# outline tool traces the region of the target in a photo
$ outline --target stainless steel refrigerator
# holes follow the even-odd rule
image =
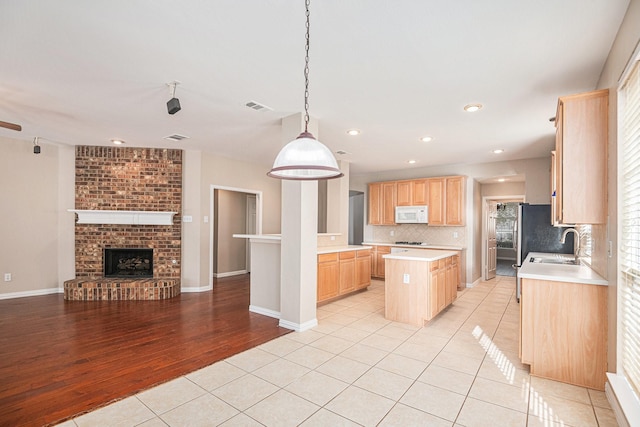
[[[518,215],[514,227],[514,233],[516,248],[516,296],[519,303],[521,288],[521,279],[519,275],[519,269],[526,258],[529,252],[572,254],[574,253],[574,242],[573,238],[567,238],[564,244],[561,243],[562,234],[567,227],[556,227],[551,225],[551,205],[533,205],[526,203],[521,203],[518,207]]]

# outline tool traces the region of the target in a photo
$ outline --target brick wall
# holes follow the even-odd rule
[[[154,248],[154,278],[180,279],[181,263],[181,220],[182,178],[182,150],[163,149],[82,146],[76,146],[75,208],[82,210],[111,210],[168,211],[179,212],[174,216],[173,225],[127,225],[75,224],[76,266],[76,277],[101,277],[103,273],[103,249],[107,247],[134,248]]]

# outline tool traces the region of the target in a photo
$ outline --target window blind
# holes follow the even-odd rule
[[[640,396],[640,66],[640,62],[636,62],[620,93],[623,97],[622,135],[619,139],[620,161],[619,220],[621,235],[619,247],[619,299],[620,303],[619,312],[621,318],[622,362],[623,373],[633,388],[636,394]]]

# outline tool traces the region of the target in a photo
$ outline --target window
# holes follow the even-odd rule
[[[618,261],[619,265],[618,278],[619,306],[618,321],[621,356],[621,365],[618,370],[626,379],[636,394],[640,394],[640,67],[637,60],[631,72],[621,88],[620,93],[623,109],[620,117],[621,123],[618,140],[619,150],[619,220],[620,236]]]

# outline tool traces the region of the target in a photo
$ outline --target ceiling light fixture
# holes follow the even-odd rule
[[[496,154],[500,154],[504,152],[504,149],[496,149],[491,151],[493,152],[491,153]]]
[[[125,141],[118,139],[112,139],[111,142],[116,145],[120,145],[125,144]]]
[[[356,136],[360,134],[361,132],[360,130],[356,129],[351,129],[347,131],[347,134],[351,136]]]
[[[431,142],[433,139],[433,137],[429,136],[423,136],[423,137],[419,139],[423,142]]]
[[[468,112],[475,112],[480,110],[484,106],[481,104],[468,104],[464,106],[464,110]]]
[[[319,180],[339,178],[344,175],[339,169],[335,158],[329,149],[315,138],[308,130],[309,118],[309,78],[310,14],[309,10],[310,0],[306,0],[306,34],[304,75],[305,79],[304,104],[305,113],[304,117],[305,125],[304,131],[294,140],[290,142],[281,149],[275,160],[272,169],[266,174],[273,178],[293,180]]]
[[[414,160],[408,160],[407,163],[412,164],[414,164],[418,161]]]
[[[496,180],[499,182],[504,182],[507,180],[504,178],[500,178]]]

